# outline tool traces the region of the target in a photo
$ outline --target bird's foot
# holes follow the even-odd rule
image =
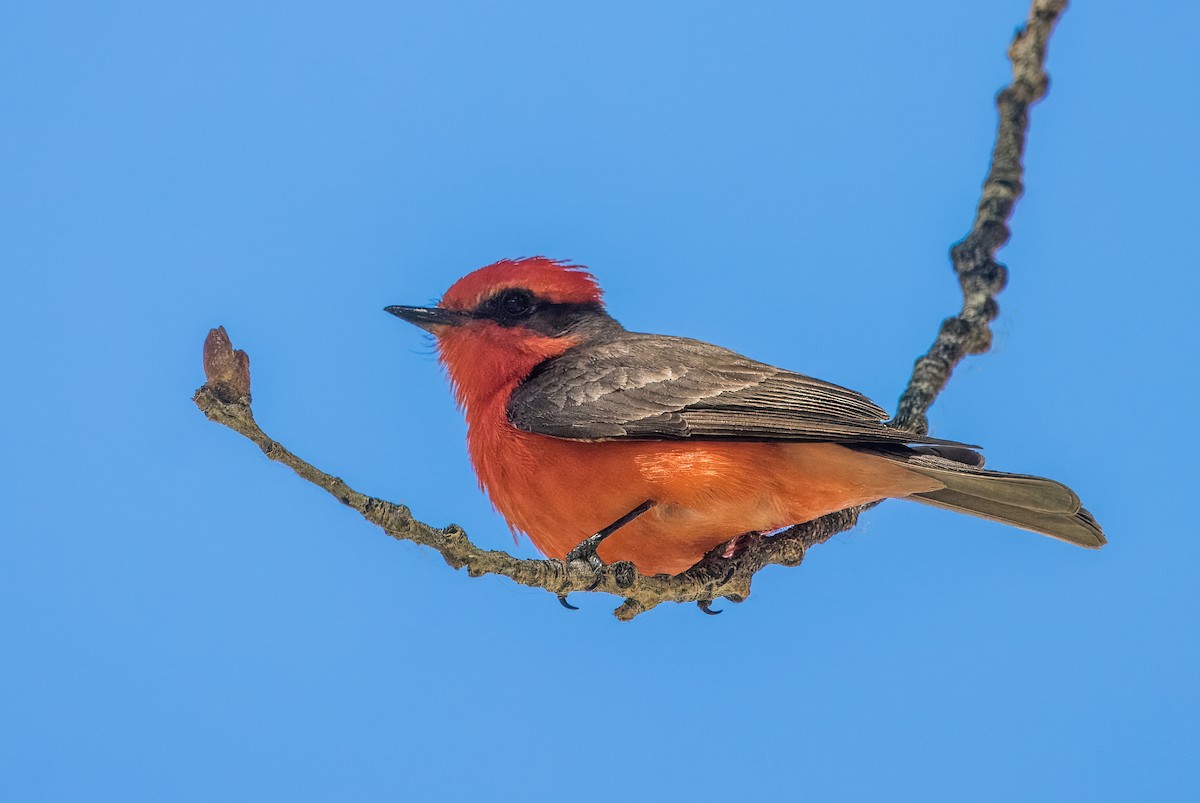
[[[606,564],[597,554],[598,547],[609,534],[603,530],[582,541],[565,556],[564,561],[569,564],[575,561],[584,561],[597,572],[601,571]]]
[[[596,576],[594,580],[584,591],[594,590],[600,583],[602,579],[602,573],[607,564],[599,557],[596,551],[599,545],[607,535],[603,531],[587,538],[564,556],[564,562],[569,564],[575,561],[582,561],[588,564]],[[559,596],[560,603],[569,610],[579,610],[576,606],[570,605],[565,594]]]
[[[595,576],[593,583],[584,590],[594,590],[603,579],[603,572],[607,565],[598,555],[597,550],[602,542],[619,529],[654,507],[656,503],[654,500],[647,500],[593,535],[585,539],[564,556],[563,560],[567,565],[579,560],[589,565]],[[615,579],[618,587],[623,588],[629,587],[635,581],[636,569],[633,564],[626,561],[618,561],[615,565]],[[558,599],[563,607],[572,610],[579,609],[567,602],[567,594],[559,594]]]
[[[595,578],[591,585],[582,590],[590,591],[596,588],[602,580],[602,571],[606,565],[596,552],[597,547],[603,540],[602,532],[587,538],[564,556],[564,563],[569,564],[575,561],[582,561],[588,564],[595,574]],[[557,594],[558,600],[563,607],[569,610],[577,610],[579,609],[568,601],[568,594]]]

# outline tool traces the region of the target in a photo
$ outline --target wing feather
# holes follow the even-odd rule
[[[618,338],[580,346],[542,364],[512,393],[507,410],[511,424],[525,431],[575,440],[661,439],[827,441],[853,443],[934,444],[964,446],[955,442],[916,436],[884,425],[886,412],[864,396],[846,388],[752,360],[731,351],[696,340],[623,332]]]

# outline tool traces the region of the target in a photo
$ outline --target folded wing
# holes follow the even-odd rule
[[[525,431],[575,440],[650,439],[750,440],[810,441],[849,443],[931,444],[965,448],[963,444],[914,435],[884,425],[886,412],[861,394],[839,386],[748,359],[727,349],[685,338],[624,333],[620,338],[579,347],[540,365],[512,394],[507,410],[511,424]]]

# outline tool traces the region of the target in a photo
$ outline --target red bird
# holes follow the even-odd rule
[[[885,426],[885,411],[855,391],[748,359],[724,348],[691,339],[629,332],[606,313],[596,279],[579,267],[539,257],[497,262],[459,279],[434,308],[394,306],[386,310],[432,333],[468,425],[468,449],[481,485],[513,529],[527,534],[542,553],[557,558],[598,555],[604,562],[631,561],[642,574],[681,573],[718,545],[748,532],[769,532],[850,507],[888,498],[902,498],[991,519],[1094,549],[1106,543],[1101,529],[1070,488],[1049,479],[984,470],[981,456],[964,444],[919,436]]]

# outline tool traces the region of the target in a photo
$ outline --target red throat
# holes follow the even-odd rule
[[[473,413],[498,394],[506,400],[512,389],[530,374],[534,367],[545,360],[563,353],[578,343],[570,337],[550,338],[518,327],[506,328],[491,322],[474,321],[469,324],[444,330],[437,338],[438,357],[447,371],[458,404],[466,409],[469,422]]]

